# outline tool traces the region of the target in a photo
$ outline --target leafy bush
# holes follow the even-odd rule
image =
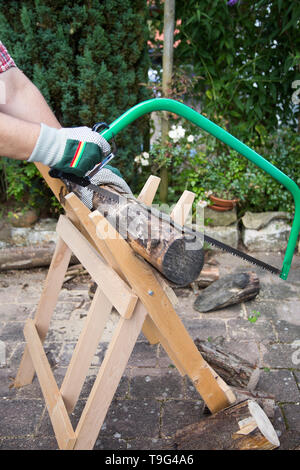
[[[203,77],[196,85],[195,91],[200,92],[202,109],[213,121],[219,123],[224,119],[228,121],[226,127],[232,134],[243,140],[248,140],[250,135],[259,138],[267,133],[276,131],[279,122],[297,129],[299,110],[299,104],[292,103],[293,84],[299,77],[299,26],[300,4],[292,0],[261,0],[253,2],[247,0],[232,2],[216,0],[188,0],[176,3],[176,17],[181,20],[177,26],[178,32],[176,36],[177,46],[174,52],[175,63],[193,64],[194,73]]]
[[[4,193],[10,202],[10,206],[15,206],[15,208],[24,209],[33,207],[44,216],[55,216],[62,211],[61,206],[45,182],[41,177],[39,172],[34,164],[27,164],[18,160],[12,160],[1,158],[0,161],[0,179],[2,182],[2,190],[3,198],[4,200]]]
[[[268,174],[232,149],[216,155],[209,153],[200,157],[200,164],[196,161],[192,164],[194,169],[187,174],[187,179],[200,198],[204,198],[208,190],[217,193],[221,191],[230,191],[234,197],[239,199],[239,210],[241,214],[248,210],[253,212],[270,211],[294,211],[294,203],[292,195],[287,189]],[[300,135],[288,129],[284,129],[270,136],[266,142],[264,147],[256,150],[264,157],[298,184],[300,184],[300,166],[296,163],[299,159],[300,145]],[[251,147],[252,141],[247,144]]]
[[[57,117],[63,126],[71,126],[86,125],[90,127],[96,122],[103,121],[110,123],[121,115],[125,111],[149,96],[147,89],[139,84],[147,80],[149,58],[147,52],[147,0],[138,0],[134,2],[127,0],[77,0],[73,2],[63,2],[59,0],[27,0],[20,2],[13,0],[0,0],[0,18],[1,40],[7,47],[17,64],[42,92]],[[118,151],[115,163],[126,178],[129,184],[134,185],[133,157],[147,141],[148,129],[147,116],[128,128],[116,137]],[[25,189],[30,192],[30,203],[37,203],[39,199],[36,195],[45,189],[42,182],[38,183],[38,174],[34,168],[29,169],[21,163],[7,161],[1,175],[2,179],[8,177],[9,195],[18,198]],[[17,178],[9,177],[16,171]]]
[[[225,192],[239,199],[238,209],[241,216],[247,210],[254,212],[269,211],[294,211],[294,204],[293,197],[286,188],[250,161],[230,148],[225,150],[225,146],[220,147],[219,141],[211,136],[199,134],[198,130],[188,124],[177,124],[176,128],[180,130],[175,139],[171,130],[169,140],[163,148],[158,141],[150,148],[149,157],[145,158],[142,166],[138,158],[136,163],[141,183],[151,173],[156,173],[162,164],[169,168],[171,182],[169,190],[170,194],[169,202],[177,201],[183,190],[187,189],[196,193],[197,197],[196,201],[203,200],[209,202],[208,195],[211,192],[221,196]],[[255,150],[298,184],[300,184],[300,167],[299,163],[300,143],[300,135],[288,128],[284,128],[265,139],[265,145]],[[253,148],[253,141],[244,142]]]

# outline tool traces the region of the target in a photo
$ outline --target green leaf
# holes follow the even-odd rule
[[[211,90],[207,89],[209,90],[206,90],[206,95],[210,101],[211,100],[213,99]]]

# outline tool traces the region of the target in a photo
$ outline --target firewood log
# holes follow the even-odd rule
[[[205,418],[176,432],[174,439],[169,447],[178,450],[271,450],[276,448],[280,445],[278,437],[274,428],[270,420],[260,406],[253,400],[247,400],[233,405]]]
[[[237,355],[223,348],[219,345],[214,344],[213,342],[205,341],[196,338],[194,342],[201,354],[208,363],[228,385],[239,387],[246,387],[249,385],[250,379],[256,375],[256,384],[259,378],[259,369],[256,364],[253,364],[241,358]],[[252,380],[252,388],[255,388],[255,385]]]
[[[15,270],[22,269],[26,269],[49,266],[50,265],[55,248],[55,243],[49,243],[44,245],[12,247],[4,248],[0,250],[0,271]],[[72,264],[78,262],[78,261],[74,255],[72,255],[70,263]]]
[[[203,239],[190,230],[184,230],[172,221],[168,215],[146,206],[133,198],[128,198],[119,194],[115,189],[103,186],[104,191],[100,193],[95,192],[93,198],[93,210],[99,210],[126,240],[135,252],[146,260],[153,266],[167,279],[179,286],[184,286],[188,285],[197,278],[203,266],[204,262]],[[73,191],[79,198],[78,186],[74,184],[69,184],[69,191]]]
[[[259,294],[260,288],[259,280],[255,272],[244,272],[242,273],[236,273],[227,275],[209,285],[207,288],[203,289],[194,302],[194,309],[203,313],[216,310],[255,298]]]

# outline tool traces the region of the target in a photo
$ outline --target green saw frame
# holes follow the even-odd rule
[[[108,129],[104,130],[101,134],[105,139],[110,140],[119,132],[138,118],[148,113],[155,111],[167,111],[182,116],[217,138],[234,149],[270,175],[284,186],[293,196],[295,204],[295,212],[292,226],[281,270],[280,276],[283,280],[287,279],[295,249],[300,229],[300,189],[296,183],[276,167],[253,150],[226,131],[188,106],[175,100],[164,98],[158,98],[142,102],[127,111],[113,122]]]

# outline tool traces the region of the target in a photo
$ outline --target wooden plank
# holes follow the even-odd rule
[[[164,294],[163,290],[153,274],[152,269],[145,261],[136,257],[131,249],[124,239],[117,237],[113,239],[106,238],[107,245],[116,255],[121,268],[125,274],[132,287],[141,300],[158,329],[165,338],[175,355],[180,361],[183,368],[187,373],[210,410],[213,413],[228,406],[230,402],[225,391],[219,385],[207,363],[202,357],[177,314],[168,298]],[[90,217],[98,227],[98,234],[105,238],[107,232],[104,227],[104,218],[97,210],[90,215]],[[110,234],[114,227],[109,228]]]
[[[57,226],[57,233],[64,239],[83,266],[87,269],[94,281],[99,285],[106,296],[118,311],[125,318],[130,318],[137,301],[137,297],[126,283],[115,273],[111,267],[107,265],[103,259],[95,249],[89,244],[85,238],[66,216],[60,216]]]
[[[65,196],[65,207],[68,212],[68,216],[75,225],[87,238],[99,252],[110,266],[122,277],[120,269],[113,255],[107,247],[104,241],[100,239],[96,235],[96,230],[94,224],[90,220],[88,216],[91,213],[87,206],[85,206],[81,200],[73,193],[69,193],[69,194]]]
[[[68,412],[72,412],[76,404],[86,376],[104,329],[112,308],[112,304],[108,300],[99,287],[98,287],[94,297],[82,331],[73,353],[72,357],[60,390],[62,396]]]
[[[137,198],[139,201],[149,206],[151,206],[159,185],[161,180],[162,179],[153,175],[150,175],[147,181],[142,190]],[[143,333],[151,345],[161,342],[161,336],[155,325],[149,316],[147,316],[143,328]],[[163,277],[157,272],[156,274],[160,279],[162,284],[165,291],[169,297],[173,304],[176,302],[177,298],[173,290],[169,286]]]
[[[75,444],[76,438],[66,409],[61,395],[53,375],[40,339],[34,322],[32,319],[28,319],[25,325],[24,334],[29,350],[37,375],[43,394],[59,447],[61,450],[72,450]]]
[[[73,215],[77,220],[77,227],[85,233],[87,230],[92,240],[93,244],[107,262],[126,283],[126,279],[110,250],[107,247],[104,241],[99,238],[96,233],[96,227],[89,217],[90,211],[78,198],[74,193],[70,193],[65,198],[65,203],[70,215]],[[155,325],[149,317],[146,317],[145,323],[143,327],[143,332],[145,336],[151,344],[156,344],[160,342],[160,335]],[[161,179],[156,177],[150,178],[149,176],[147,188],[143,193],[145,195],[140,197],[143,203],[144,201],[144,197],[146,202],[151,203],[155,194],[155,187],[158,186],[157,181]],[[165,287],[170,295],[167,285],[164,280]]]
[[[97,377],[82,414],[75,432],[77,438],[74,450],[88,450],[92,449],[96,440],[115,392],[118,386],[134,346],[136,342],[144,322],[147,311],[139,300],[131,319],[127,321],[123,318],[120,319],[108,348]]]
[[[57,301],[70,260],[72,252],[63,240],[59,237],[56,247],[48,273],[45,282],[43,290],[37,309],[35,317],[35,323],[39,333],[42,343],[47,335],[51,318],[56,305]],[[32,382],[34,375],[34,369],[30,355],[27,347],[26,347],[15,379],[14,386],[19,387],[26,385]]]
[[[148,314],[144,324],[143,332],[151,344],[156,344],[160,342],[170,359],[174,364],[182,376],[186,375],[184,368],[170,347],[166,339],[161,334]],[[171,218],[182,225],[184,224],[187,217],[195,196],[196,195],[186,190],[174,208],[171,214]],[[167,295],[173,306],[178,305],[178,300],[175,293],[159,272],[155,271],[154,274],[160,283],[166,295]],[[183,211],[181,205],[184,204],[189,204],[188,210]],[[151,204],[153,199],[149,199],[149,204]],[[140,202],[145,202],[142,198]]]
[[[148,179],[137,198],[139,201],[149,206],[151,206],[161,180],[162,179],[153,175],[150,175]]]
[[[45,180],[49,187],[52,191],[56,197],[59,202],[60,200],[60,196],[62,193],[66,193],[66,188],[64,183],[59,179],[50,177],[49,174],[49,170],[50,168],[41,163],[35,161],[35,165]]]
[[[174,221],[180,225],[184,225],[188,217],[193,203],[195,198],[195,194],[189,191],[185,190],[181,196],[177,203],[173,209],[170,216]]]

